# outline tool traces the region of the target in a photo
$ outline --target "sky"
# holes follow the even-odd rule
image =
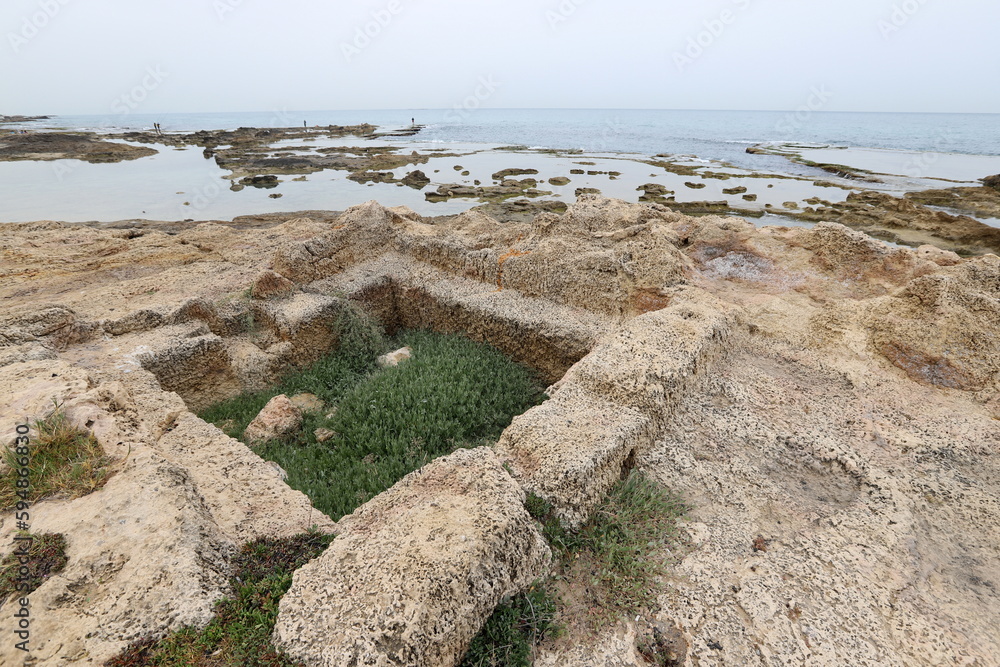
[[[450,108],[475,95],[483,107],[790,110],[989,113],[1000,113],[1000,43],[995,34],[1000,21],[1000,2],[990,0],[508,0],[3,0],[0,16],[0,114],[107,114],[129,109],[140,113]]]

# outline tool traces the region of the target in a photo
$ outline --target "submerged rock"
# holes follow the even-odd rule
[[[421,170],[416,170],[409,173],[403,178],[401,182],[406,185],[415,189],[421,189],[432,182]]]
[[[267,189],[277,187],[279,180],[277,176],[273,175],[255,175],[242,178],[240,184],[253,187]]]

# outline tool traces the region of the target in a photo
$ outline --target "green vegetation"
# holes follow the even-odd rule
[[[20,501],[34,502],[55,495],[72,499],[86,495],[102,487],[112,475],[108,467],[112,461],[105,453],[93,435],[70,424],[61,410],[57,409],[49,418],[35,423],[36,435],[28,445],[29,454],[25,457],[19,456],[14,448],[3,448],[3,468],[0,472],[0,511],[10,510]],[[18,469],[27,467],[29,472],[27,493],[18,490]],[[22,465],[26,457],[27,465]]]
[[[571,586],[575,580],[586,580],[591,621],[599,625],[619,617],[632,615],[654,605],[660,588],[659,581],[669,564],[660,554],[664,547],[676,539],[676,523],[686,510],[681,499],[634,470],[628,477],[613,488],[603,507],[599,509],[588,523],[578,531],[567,531],[553,514],[551,506],[539,497],[529,497],[528,510],[542,525],[543,532],[560,559],[556,579]]]
[[[530,665],[531,646],[561,634],[564,619],[598,628],[653,607],[662,588],[661,579],[670,563],[663,555],[664,547],[676,540],[676,523],[687,509],[679,498],[638,472],[634,472],[613,488],[604,506],[578,531],[567,530],[556,517],[550,504],[530,493],[525,504],[529,512],[541,525],[542,531],[557,557],[556,569],[549,580],[535,584],[528,592],[500,605],[474,640],[461,667],[498,667],[502,665]],[[570,599],[582,612],[567,607]],[[568,619],[572,614],[583,618]]]
[[[62,571],[68,561],[65,554],[66,540],[62,534],[46,534],[36,535],[22,532],[14,542],[14,551],[0,562],[0,606],[10,597],[25,597],[42,585],[49,577]],[[23,578],[19,572],[22,565],[23,551],[27,551],[27,560],[28,574]],[[29,541],[22,538],[31,538]]]
[[[529,667],[532,663],[532,647],[545,639],[560,635],[561,629],[555,621],[556,611],[556,602],[545,584],[540,583],[533,586],[524,594],[502,602],[473,641],[459,667]]]
[[[276,650],[271,643],[271,636],[278,613],[278,603],[290,586],[294,571],[322,553],[332,541],[333,537],[314,532],[287,539],[261,539],[245,545],[235,561],[235,571],[231,579],[233,596],[219,601],[216,606],[216,617],[202,630],[187,628],[160,640],[151,638],[135,643],[105,664],[110,667],[134,667],[161,665],[180,665],[200,667],[230,667],[245,666],[290,667],[296,664]]]
[[[512,419],[545,398],[532,371],[510,360],[495,349],[457,335],[443,335],[422,331],[406,331],[388,341],[375,324],[358,311],[350,310],[341,318],[341,348],[312,366],[288,377],[277,387],[269,391],[245,395],[206,410],[201,416],[237,438],[270,398],[279,394],[313,393],[330,406],[321,413],[305,415],[303,428],[293,436],[266,444],[258,450],[262,457],[276,462],[289,473],[288,484],[309,496],[315,507],[337,520],[410,473],[436,458],[461,447],[488,444],[497,438]],[[379,354],[405,345],[413,349],[413,358],[395,368],[379,369],[374,362]],[[317,442],[315,430],[324,428],[337,434],[326,442]]]

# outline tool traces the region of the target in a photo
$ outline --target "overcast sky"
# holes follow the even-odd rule
[[[0,114],[107,114],[127,104],[147,113],[233,111],[449,108],[481,89],[486,107],[535,108],[795,109],[811,101],[830,111],[1000,112],[1000,38],[1000,1],[985,0],[462,0],[1,0]]]

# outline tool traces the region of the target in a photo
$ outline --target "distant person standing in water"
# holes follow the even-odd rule
[[[414,125],[415,127],[415,118],[411,118],[411,125]]]

